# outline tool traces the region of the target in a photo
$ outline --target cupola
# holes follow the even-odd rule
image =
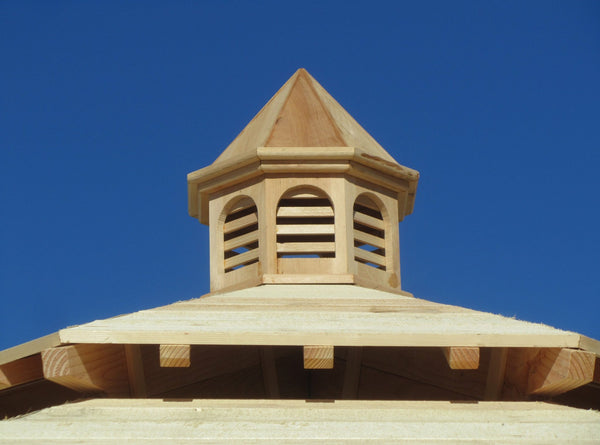
[[[419,173],[396,162],[305,69],[299,69],[268,102],[216,160],[213,164],[188,174],[189,214],[210,227],[210,272],[211,292],[262,284],[301,283],[345,283],[403,293],[401,289],[398,222],[412,212]]]

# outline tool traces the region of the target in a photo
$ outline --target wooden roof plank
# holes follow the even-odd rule
[[[372,443],[429,444],[442,442],[446,444],[483,443],[506,444],[593,444],[600,435],[600,413],[539,402],[490,402],[466,403],[399,401],[338,401],[334,403],[298,400],[212,400],[166,401],[159,399],[96,399],[54,407],[17,418],[0,422],[0,436],[15,442],[58,444],[80,443],[83,436],[91,444],[125,442],[129,444],[166,443],[181,444],[199,440],[216,444],[233,443],[322,443],[327,440],[337,443]]]

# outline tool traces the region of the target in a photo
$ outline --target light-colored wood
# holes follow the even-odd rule
[[[321,444],[325,442],[339,444],[425,444],[463,445],[467,443],[503,445],[533,444],[564,445],[595,444],[600,436],[600,412],[541,402],[503,402],[451,403],[447,401],[349,401],[260,400],[164,400],[160,399],[95,399],[61,405],[20,417],[0,422],[0,435],[6,442],[51,445],[67,445],[85,442],[98,444],[125,443],[129,445],[209,443],[214,444]]]
[[[181,368],[190,367],[191,363],[190,354],[190,345],[183,345],[161,344],[159,348],[160,366],[167,368]]]
[[[306,345],[303,347],[304,361],[304,369],[333,369],[334,365],[334,347],[325,345]]]
[[[147,397],[147,392],[143,361],[141,350],[141,346],[139,345],[125,344],[124,348],[126,360],[130,391],[131,397],[142,398]]]
[[[386,263],[385,256],[377,254],[377,253],[365,250],[355,246],[354,251],[354,255],[356,259],[360,259],[368,263],[376,264],[376,265],[385,267]]]
[[[254,260],[258,258],[260,252],[256,249],[253,249],[226,259],[225,258],[224,265],[225,269],[232,268]]]
[[[358,212],[354,212],[354,221],[363,225],[379,230],[385,230],[384,222],[380,219]]]
[[[350,284],[354,283],[354,276],[346,274],[330,274],[326,275],[304,274],[264,274],[261,281],[265,284],[314,284],[318,283],[327,284]]]
[[[540,395],[554,396],[571,390],[586,384],[592,381],[594,374],[595,354],[589,352],[571,349],[542,349],[538,354],[534,362],[530,363],[530,368],[528,382],[528,393]]]
[[[479,367],[480,352],[478,347],[445,347],[443,349],[444,355],[450,368],[455,370],[466,369],[478,369]]]
[[[272,347],[268,346],[264,346],[259,348],[262,373],[266,396],[269,398],[276,399],[280,398],[280,393],[274,352]]]
[[[400,165],[328,94],[307,72],[297,71],[212,165],[188,174],[189,212],[205,224],[209,222],[207,196],[217,188],[241,182],[264,173],[325,173],[342,172],[374,181],[382,181],[384,177],[392,178],[388,182],[395,190],[403,189],[410,192],[402,197],[410,200],[409,205],[402,203],[401,208],[411,209],[419,173]]]
[[[506,364],[508,351],[507,348],[492,348],[488,368],[488,372],[484,397],[485,400],[500,400],[504,383],[504,378],[506,370]]]
[[[229,233],[248,227],[252,225],[257,224],[258,221],[257,216],[254,212],[250,214],[245,216],[231,221],[224,224],[223,229],[224,233]]]
[[[343,387],[342,390],[342,399],[355,399],[358,397],[358,393],[362,360],[362,347],[355,347],[348,350],[345,367]]]
[[[331,242],[314,242],[310,243],[292,242],[287,243],[277,243],[277,248],[279,253],[310,253],[331,252],[335,252],[335,243]]]
[[[529,395],[556,396],[584,385],[593,380],[595,356],[593,352],[564,348],[511,348],[508,354],[503,399],[510,400],[528,399]]]
[[[319,224],[315,225],[299,224],[281,224],[277,225],[276,232],[279,235],[295,235],[299,234],[314,235],[327,235],[334,234],[335,232],[333,224]]]
[[[35,354],[39,353],[44,349],[60,345],[60,337],[58,332],[56,332],[7,349],[0,352],[0,365],[14,361]]]
[[[359,230],[354,230],[354,240],[366,244],[373,246],[378,248],[385,249],[386,245],[384,238],[378,237]]]
[[[216,161],[215,164],[227,164],[227,161],[248,157],[248,152],[263,146],[294,146],[340,146],[358,146],[363,147],[375,156],[380,157],[391,163],[395,163],[393,158],[330,96],[306,70],[300,69],[287,81]]]
[[[113,396],[124,396],[129,395],[129,386],[126,359],[123,345],[101,345],[80,344],[46,349],[41,352],[44,378],[77,391],[84,393],[100,391]]]
[[[258,237],[259,231],[253,231],[248,233],[231,239],[224,242],[224,247],[225,251],[228,251],[234,249],[254,243],[258,241]]]
[[[31,356],[15,360],[15,361],[0,365],[0,390],[37,380],[43,378],[42,364],[40,355],[39,353]]]
[[[229,207],[229,211],[228,212],[230,215],[242,210],[245,210],[255,206],[255,205],[254,201],[250,198],[244,198],[236,203],[235,205]]]
[[[329,113],[317,96],[312,84],[312,78],[305,72],[300,72],[296,77],[295,82],[282,108],[270,134],[265,146],[340,146],[345,145]]]
[[[100,320],[60,331],[61,341],[67,343],[204,344],[307,345],[324,343],[341,346],[413,346],[542,347],[579,347],[580,335],[545,326],[491,314],[352,285],[302,284],[274,284],[227,292],[106,320]],[[240,310],[227,305],[243,301],[248,309]],[[316,317],[314,312],[321,304],[323,308]],[[337,305],[344,301],[346,307]]]
[[[580,343],[577,349],[587,350],[585,351],[594,352],[600,359],[600,340],[593,339],[583,335],[580,335]]]
[[[290,162],[293,161],[301,161],[307,159],[323,161],[341,160],[348,161],[354,158],[355,148],[347,146],[333,147],[310,146],[298,147],[278,147],[271,146],[267,147],[257,147],[257,155],[260,160],[269,162],[280,161]],[[309,196],[307,193],[305,196]]]
[[[307,218],[322,217],[334,217],[333,208],[325,206],[306,207],[279,207],[277,211],[277,217]]]

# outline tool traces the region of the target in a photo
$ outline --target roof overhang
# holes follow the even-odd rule
[[[269,174],[346,174],[384,187],[397,193],[404,193],[407,199],[398,199],[400,220],[413,211],[419,175],[418,171],[370,154],[356,147],[259,147],[251,155],[240,159],[218,162],[188,174],[188,208],[190,216],[198,218],[203,224],[208,224],[208,196],[211,192]]]

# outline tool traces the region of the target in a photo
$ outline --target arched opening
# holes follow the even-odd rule
[[[312,258],[335,258],[335,241],[334,210],[330,200],[325,193],[318,189],[311,187],[295,188],[283,195],[278,204],[276,218],[277,254],[278,258],[290,258],[295,257]]]
[[[253,200],[246,196],[227,209],[223,225],[224,259],[224,268],[225,274],[233,271],[258,262],[259,258],[259,246],[258,215],[257,208]]]
[[[356,261],[381,270],[386,270],[385,229],[385,222],[379,207],[372,199],[363,194],[356,198],[353,210],[354,248],[354,257]]]

